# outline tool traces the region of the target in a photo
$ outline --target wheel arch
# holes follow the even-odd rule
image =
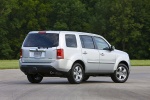
[[[125,61],[120,61],[119,65],[120,64],[125,64],[129,70],[129,66],[127,62]]]
[[[116,70],[119,64],[121,64],[121,63],[126,65],[130,72],[130,61],[127,59],[125,59],[121,57],[119,57],[116,61],[115,65],[114,66],[114,72]]]
[[[82,65],[84,72],[85,70],[85,65],[83,61],[81,60],[77,60],[73,63],[72,67],[75,63],[78,63]]]

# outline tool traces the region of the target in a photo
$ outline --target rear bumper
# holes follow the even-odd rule
[[[60,77],[67,77],[67,72],[64,72],[56,70],[54,67],[47,65],[21,65],[20,68],[21,71],[25,73],[24,74],[28,75],[29,74],[39,74],[43,76],[46,76],[57,77],[55,76]]]
[[[47,73],[47,74],[51,72],[49,71],[56,71],[52,66],[42,65],[38,66],[40,65],[22,65],[20,68],[22,72],[24,72],[26,74],[34,74],[38,73],[42,74]]]
[[[38,60],[37,58],[37,62],[33,62],[35,61],[31,62],[32,61],[29,62],[24,61],[24,59],[20,58],[19,60],[19,64],[20,68],[22,67],[35,66],[33,67],[38,66],[39,67],[40,65],[43,69],[43,66],[45,69],[45,66],[47,70],[47,68],[50,69],[48,68],[53,69],[54,69],[58,71],[66,72],[70,72],[69,71],[71,68],[73,62],[71,60],[67,60],[63,59],[55,60],[48,62],[38,62]]]

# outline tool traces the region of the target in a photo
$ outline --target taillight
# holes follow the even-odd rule
[[[22,49],[20,49],[20,58],[22,58]]]
[[[62,49],[57,49],[57,59],[64,59],[64,50]]]

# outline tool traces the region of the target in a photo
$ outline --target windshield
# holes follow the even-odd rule
[[[54,47],[58,46],[59,40],[59,34],[50,33],[40,34],[34,33],[36,34],[28,34],[26,38],[23,46],[26,47]]]

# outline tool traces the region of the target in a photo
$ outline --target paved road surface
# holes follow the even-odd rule
[[[132,67],[131,73],[129,78],[127,82],[122,84],[120,83],[113,83],[111,79],[108,77],[90,77],[90,78],[87,82],[77,85],[73,85],[68,83],[67,79],[63,78],[44,78],[42,82],[39,84],[30,84],[26,78],[26,77],[21,71],[17,69],[9,70],[0,70],[0,100],[150,100],[150,67]]]

